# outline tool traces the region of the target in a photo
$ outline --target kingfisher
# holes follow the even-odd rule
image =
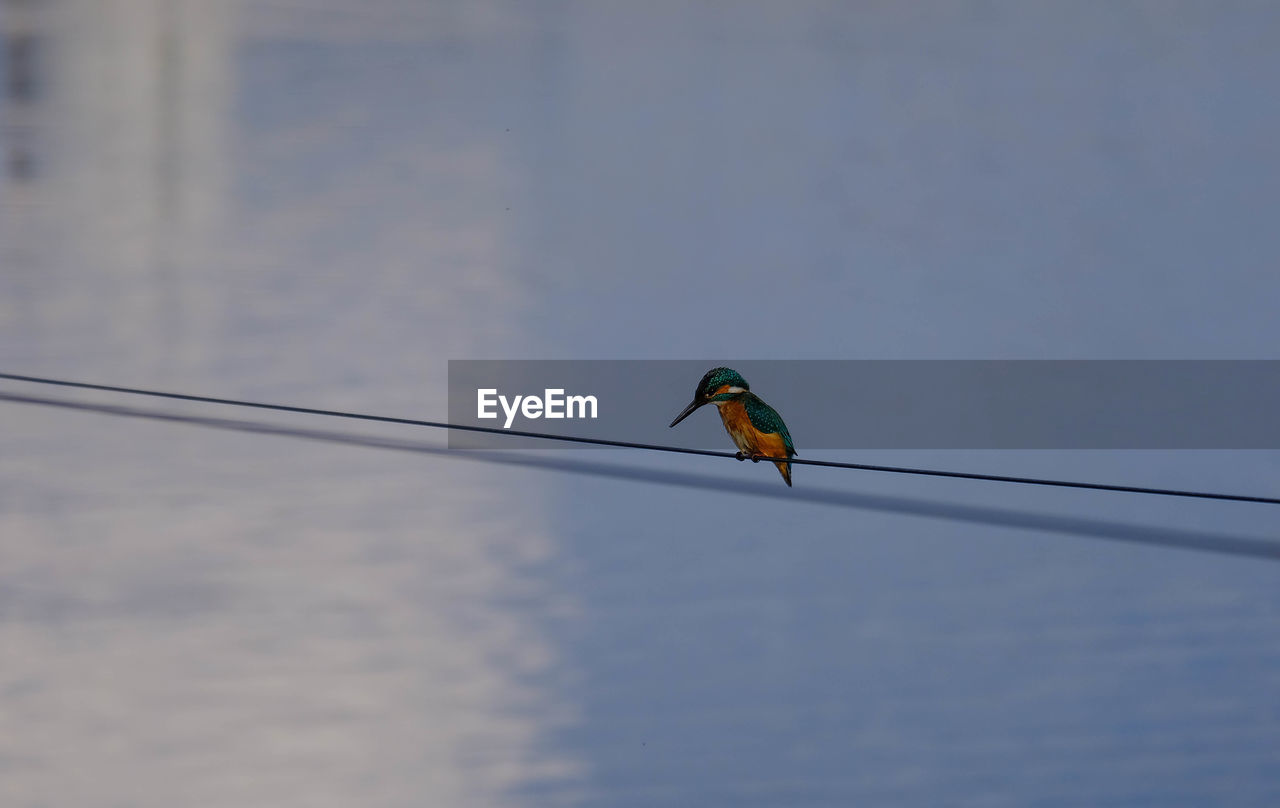
[[[738,449],[737,459],[758,462],[763,458],[790,458],[796,454],[792,439],[784,422],[777,412],[751,391],[747,381],[735,370],[725,367],[717,367],[707,372],[698,384],[692,401],[668,426],[673,427],[697,409],[709,403],[715,404],[725,427]],[[784,461],[773,460],[786,484],[791,487],[791,463]]]

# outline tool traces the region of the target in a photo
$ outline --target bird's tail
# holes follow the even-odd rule
[[[792,487],[791,470],[791,464],[787,462],[774,462],[780,472],[784,480],[789,487]]]

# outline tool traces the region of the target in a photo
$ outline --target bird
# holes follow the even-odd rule
[[[715,404],[725,427],[738,449],[737,459],[757,462],[761,459],[772,459],[787,485],[792,486],[791,463],[776,458],[791,458],[797,454],[787,427],[778,413],[750,390],[749,383],[736,371],[725,366],[710,369],[702,378],[695,390],[694,398],[668,426],[674,427],[697,409],[707,404]]]

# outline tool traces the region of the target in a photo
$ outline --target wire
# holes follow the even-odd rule
[[[505,429],[295,406],[82,382],[0,372],[0,379],[38,384],[212,404],[443,429],[623,448],[739,459],[739,454],[721,451]],[[807,459],[761,457],[756,460],[866,471],[1105,491],[1280,505],[1280,498],[1198,491],[1109,484],[881,465]]]
[[[1246,536],[1129,523],[1093,518],[1037,513],[1001,508],[823,488],[790,489],[771,483],[629,465],[623,465],[538,453],[506,451],[455,451],[443,446],[395,438],[301,428],[262,422],[175,413],[124,406],[13,394],[0,391],[0,400],[86,412],[254,434],[278,436],[349,446],[388,450],[481,463],[514,466],[673,487],[833,507],[886,512],[923,518],[1070,535],[1170,549],[1187,550],[1280,562],[1280,542]]]

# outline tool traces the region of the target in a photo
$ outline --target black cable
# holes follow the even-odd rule
[[[738,459],[737,453],[672,446],[485,427],[286,405],[275,404],[47,378],[0,372],[0,379],[40,384],[195,402],[388,423],[596,445]],[[856,470],[1093,490],[1280,505],[1280,498],[1096,483],[868,464],[795,458],[757,458],[761,460]]]
[[[279,436],[350,446],[389,450],[475,462],[539,469],[649,484],[824,506],[885,512],[924,518],[1071,535],[1164,548],[1190,550],[1280,562],[1280,542],[1252,537],[1081,517],[1026,512],[1002,508],[821,488],[790,489],[772,482],[747,480],[526,452],[500,451],[455,451],[442,446],[395,438],[326,431],[220,417],[188,415],[118,405],[92,403],[0,392],[0,400],[115,416],[151,420],[253,434]]]

